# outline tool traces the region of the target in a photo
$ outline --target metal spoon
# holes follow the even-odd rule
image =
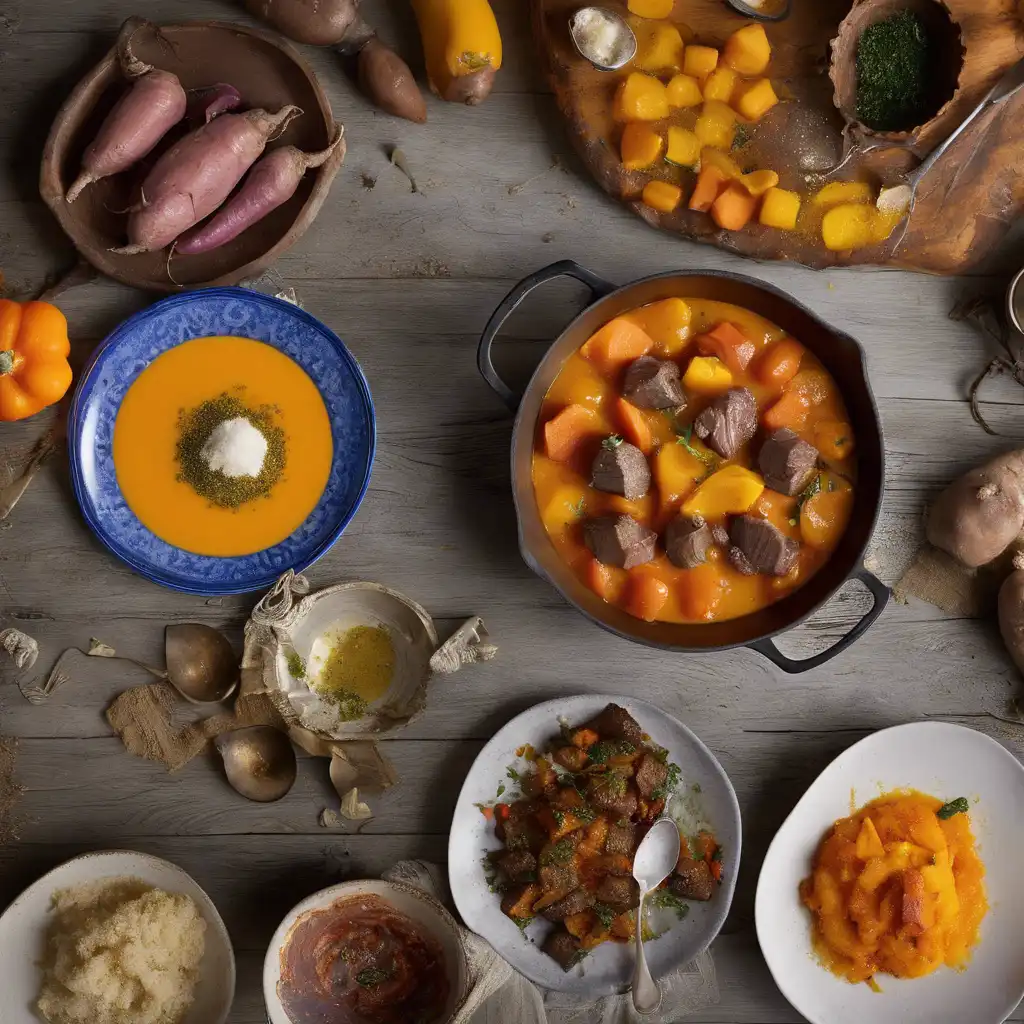
[[[726,0],[726,4],[745,17],[764,22],[777,22],[788,18],[791,12],[791,0],[783,0],[782,4],[771,3],[770,6],[775,10],[765,11],[756,6],[746,3],[741,0]]]
[[[236,730],[217,737],[214,742],[223,760],[228,783],[240,794],[250,800],[258,802],[272,802],[283,798],[293,786],[297,775],[297,762],[294,749],[288,737],[277,729],[266,726],[254,726]]]
[[[626,21],[616,12],[603,7],[592,6],[578,9],[570,19],[569,24],[571,38],[578,52],[596,68],[601,71],[615,71],[621,69],[635,57],[638,45],[636,35]],[[622,42],[614,63],[607,64],[595,59],[594,55],[586,50],[582,37],[582,24],[588,15],[605,19],[613,24]]]
[[[201,623],[185,623],[166,626],[165,645],[166,670],[155,668],[135,659],[118,655],[114,660],[125,660],[145,670],[157,678],[170,683],[186,701],[196,704],[212,704],[222,702],[232,695],[237,687],[240,675],[239,660],[227,638],[217,629]]]
[[[1010,98],[1024,86],[1024,58],[1006,72],[951,134],[925,158],[915,170],[905,175],[901,183],[910,189],[903,220],[903,230],[892,251],[898,250],[904,239],[916,204],[917,191],[922,181],[957,140],[975,120],[990,108]]]
[[[648,893],[655,889],[672,873],[679,859],[681,845],[678,827],[672,818],[660,818],[652,827],[642,841],[636,853],[633,866],[633,877],[637,881],[640,892],[640,902],[637,909],[635,937],[636,962],[632,979],[632,998],[634,1007],[639,1014],[655,1013],[662,1003],[662,992],[659,984],[652,978],[646,960],[643,945],[643,903]]]

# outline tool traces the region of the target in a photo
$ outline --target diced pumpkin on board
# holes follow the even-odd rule
[[[683,72],[699,80],[704,80],[716,69],[719,59],[719,51],[714,48],[701,45],[691,44],[686,47],[684,57]]]
[[[739,515],[748,511],[766,488],[763,479],[756,473],[740,465],[732,464],[724,467],[708,477],[682,505],[682,512],[687,516],[700,515],[709,520],[716,521],[728,515]]]
[[[640,170],[648,167],[655,163],[661,155],[664,144],[662,136],[647,124],[642,122],[633,122],[627,124],[623,130],[620,147],[621,161],[626,170]]]
[[[567,462],[573,457],[579,444],[585,440],[600,433],[600,419],[593,410],[580,405],[570,405],[561,411],[543,426],[545,451],[548,457],[558,462]]]
[[[651,338],[635,323],[623,316],[615,318],[596,332],[580,349],[580,354],[607,373],[617,372],[629,363],[648,353],[653,346]]]
[[[730,180],[719,167],[711,165],[702,168],[698,176],[697,181],[689,202],[689,209],[698,212],[709,212],[720,194],[727,186]]]
[[[873,194],[869,185],[864,182],[837,181],[826,184],[813,196],[811,201],[814,206],[825,207],[848,203],[871,203],[873,199]]]
[[[717,67],[706,79],[703,86],[703,93],[705,100],[715,100],[728,104],[738,84],[738,77],[735,71],[727,67]]]
[[[724,230],[737,231],[741,230],[751,221],[757,206],[757,198],[748,191],[742,184],[732,183],[720,194],[712,206],[711,215],[715,223]]]
[[[701,159],[701,144],[695,132],[686,128],[671,125],[668,130],[668,143],[665,158],[668,162],[681,166],[692,167]]]
[[[672,107],[681,108],[688,108],[700,105],[703,101],[703,95],[698,80],[689,74],[677,74],[669,82],[666,88],[668,101]]]
[[[685,389],[705,395],[716,395],[727,391],[733,384],[732,372],[716,357],[698,356],[691,359],[682,379]]]
[[[616,93],[614,104],[614,112],[616,119],[623,122],[640,121],[656,121],[668,117],[670,111],[666,86],[654,76],[638,72],[632,72],[621,84]]]
[[[745,26],[733,33],[726,42],[722,56],[723,62],[742,76],[752,77],[763,74],[771,60],[771,47],[763,25],[755,23]]]
[[[735,139],[736,113],[727,105],[713,100],[705,102],[694,128],[695,133],[703,146],[713,147],[725,151],[730,150]]]
[[[628,0],[627,7],[630,12],[640,17],[651,19],[662,19],[670,16],[674,6],[674,0]]]
[[[685,349],[689,342],[692,313],[689,305],[682,299],[674,296],[666,299],[657,301],[625,314],[643,329],[653,342],[653,353],[660,356],[672,358],[678,355]]]
[[[647,572],[637,571],[632,573],[627,589],[625,609],[629,614],[646,621],[654,621],[668,600],[669,588],[665,582]]]
[[[638,40],[638,48],[634,66],[640,70],[652,73],[680,70],[683,63],[685,43],[677,27],[671,23],[638,27],[636,33]]]
[[[713,166],[717,167],[730,179],[740,179],[743,175],[741,168],[733,158],[721,150],[713,147],[703,147],[700,154],[702,167]]]
[[[654,448],[654,436],[645,411],[638,408],[621,396],[616,399],[614,408],[617,420],[621,426],[624,438],[637,447],[645,454],[649,454]]]
[[[655,180],[647,183],[643,189],[642,200],[644,204],[664,213],[672,213],[683,200],[683,189],[679,186],[665,181]]]
[[[877,211],[874,206],[852,203],[848,203],[833,207],[826,212],[822,221],[822,238],[825,245],[830,251],[841,252],[865,247],[875,242],[875,222]]]
[[[743,88],[740,92],[735,102],[736,108],[743,117],[750,121],[758,121],[780,101],[769,79],[763,78]]]
[[[777,172],[770,170],[757,170],[741,176],[739,180],[752,196],[760,197],[779,184],[779,178]]]
[[[721,321],[710,330],[697,336],[696,343],[701,354],[717,357],[734,375],[745,371],[756,352],[756,347],[753,341],[746,337],[737,326],[727,321]]]
[[[767,190],[763,198],[759,219],[761,224],[767,226],[783,230],[795,230],[802,202],[801,198],[798,193],[774,187]]]

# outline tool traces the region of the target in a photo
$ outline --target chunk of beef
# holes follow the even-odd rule
[[[715,544],[726,549],[730,548],[730,541],[728,531],[724,525],[720,524],[713,524],[711,528],[712,537]]]
[[[653,797],[654,792],[664,786],[668,776],[668,767],[651,753],[644,753],[637,768],[635,775],[635,783],[640,793],[649,802]]]
[[[730,562],[736,570],[745,575],[756,575],[757,571],[743,552],[737,547],[731,547],[728,552],[728,557]]]
[[[515,883],[531,882],[536,880],[537,859],[533,853],[528,850],[507,851],[499,857],[496,862],[499,868],[509,880]]]
[[[562,921],[567,917],[580,913],[592,907],[595,901],[593,893],[586,889],[581,887],[570,892],[567,896],[544,908],[541,912],[544,917],[551,921]]]
[[[619,914],[635,908],[639,905],[639,887],[633,877],[608,875],[604,878],[595,893],[597,901],[605,904]]]
[[[817,468],[818,450],[802,439],[794,431],[783,427],[770,435],[762,447],[758,459],[758,466],[768,488],[790,496],[796,495],[805,487]]]
[[[578,887],[580,883],[575,863],[571,860],[563,864],[557,863],[545,863],[545,854],[543,850],[540,859],[539,879],[541,887],[546,893],[568,893]],[[545,850],[551,849],[549,845]]]
[[[546,840],[546,833],[534,816],[539,807],[535,801],[517,800],[510,805],[508,818],[497,822],[495,833],[510,851],[529,850],[535,853],[540,850]]]
[[[629,500],[635,500],[644,496],[650,488],[651,472],[646,458],[640,449],[616,436],[605,438],[592,465],[592,485],[596,490],[623,495]]]
[[[585,728],[596,731],[601,739],[624,740],[636,746],[640,745],[643,739],[642,729],[636,720],[622,707],[611,702],[596,716],[585,724]]]
[[[584,539],[587,546],[599,562],[627,569],[649,562],[654,558],[657,534],[626,514],[600,517],[584,522]]]
[[[558,749],[554,754],[554,761],[571,772],[578,772],[583,768],[586,762],[587,758],[585,751],[573,746],[566,746]]]
[[[739,549],[756,572],[778,576],[785,576],[795,563],[800,547],[798,542],[786,536],[768,520],[748,515],[744,515],[733,519],[730,529],[730,536],[735,547]]]
[[[715,883],[708,862],[681,856],[669,884],[670,891],[681,898],[704,902],[711,899],[714,891]]]
[[[692,516],[680,515],[667,526],[665,537],[665,546],[669,560],[675,565],[681,568],[693,568],[705,562],[708,550],[713,542],[712,530],[701,515]]]
[[[588,802],[597,810],[610,813],[617,818],[629,818],[636,812],[638,803],[636,790],[626,777],[616,772],[608,772],[591,778],[587,785]]]
[[[758,415],[756,401],[753,394],[745,387],[731,389],[720,396],[699,414],[693,424],[696,435],[721,457],[727,459],[733,458],[742,446],[751,440],[756,432]]]
[[[563,928],[556,928],[546,937],[541,950],[558,963],[564,971],[568,971],[579,961],[581,950],[580,941]]]
[[[624,855],[628,857],[632,856],[635,846],[635,833],[633,825],[621,825],[615,824],[608,827],[604,850],[608,854]]]
[[[623,388],[624,398],[637,407],[651,409],[685,408],[686,400],[680,378],[680,370],[676,362],[659,360],[650,356],[643,356],[632,363],[626,371]]]

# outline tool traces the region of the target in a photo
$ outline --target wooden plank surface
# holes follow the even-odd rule
[[[496,3],[509,54],[494,95],[476,111],[431,102],[428,127],[409,126],[369,109],[328,51],[310,54],[350,140],[349,158],[316,225],[276,269],[309,309],[342,335],[367,372],[377,405],[380,446],[367,501],[341,541],[309,574],[315,585],[367,577],[395,586],[428,606],[444,635],[468,614],[481,613],[502,649],[498,659],[434,685],[427,712],[387,747],[404,781],[376,802],[377,817],[360,833],[322,829],[316,819],[330,797],[322,762],[302,760],[299,784],[286,801],[269,809],[235,799],[212,759],[202,756],[175,777],[123,753],[102,716],[113,695],[144,680],[130,666],[84,660],[73,664],[73,679],[44,707],[29,706],[8,674],[0,677],[0,734],[19,737],[20,839],[0,848],[0,907],[46,869],[83,850],[124,845],[169,857],[194,875],[223,911],[238,950],[240,986],[231,1024],[263,1024],[259,976],[265,945],[283,912],[305,894],[341,878],[377,874],[402,856],[444,860],[451,811],[462,779],[481,744],[510,717],[538,701],[576,692],[634,693],[681,717],[715,750],[738,789],[747,833],[739,889],[726,931],[713,947],[723,1001],[693,1018],[706,1024],[787,1024],[801,1020],[774,987],[758,949],[751,922],[758,866],[773,833],[810,781],[842,749],[879,727],[936,715],[982,728],[1022,755],[1022,735],[998,720],[1019,682],[990,624],[956,620],[919,603],[889,607],[868,638],[819,671],[788,678],[748,651],[682,659],[630,646],[590,626],[526,569],[517,554],[508,475],[509,418],[475,372],[475,341],[490,311],[518,278],[557,258],[572,257],[617,283],[673,268],[731,268],[779,285],[865,344],[887,436],[888,489],[870,560],[883,579],[894,582],[914,550],[924,503],[950,477],[986,455],[1024,440],[1014,386],[994,384],[992,418],[1006,436],[991,439],[973,425],[963,398],[968,381],[992,354],[984,338],[946,315],[963,293],[1001,288],[1000,277],[950,280],[887,272],[813,272],[794,267],[748,263],[656,233],[591,186],[569,149],[529,44],[527,5],[517,0]],[[54,459],[0,532],[0,623],[14,623],[40,639],[44,672],[62,648],[97,636],[129,655],[158,661],[163,623],[188,618],[222,626],[238,641],[251,598],[198,599],[154,588],[109,557],[81,523],[61,459]],[[25,297],[74,260],[34,192],[38,157],[50,120],[73,81],[102,53],[131,6],[126,0],[0,0],[0,265],[7,294]],[[556,285],[513,319],[501,349],[502,366],[519,379],[580,305],[578,290]],[[64,295],[79,362],[112,327],[150,299],[109,282],[95,282]],[[783,638],[785,652],[802,656],[838,639],[865,606],[852,584],[809,624]],[[153,0],[145,14],[154,19],[245,18],[236,6],[214,0]],[[366,15],[413,56],[416,32],[402,0],[365,0]],[[24,457],[48,425],[45,417],[0,429],[0,471]],[[423,189],[417,195],[387,161],[386,147],[401,144]]]

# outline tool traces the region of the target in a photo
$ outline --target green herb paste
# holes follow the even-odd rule
[[[877,131],[906,131],[919,125],[928,119],[929,66],[932,58],[932,46],[921,20],[916,14],[905,10],[866,28],[859,41],[856,59],[857,85],[857,117],[864,124]]]

